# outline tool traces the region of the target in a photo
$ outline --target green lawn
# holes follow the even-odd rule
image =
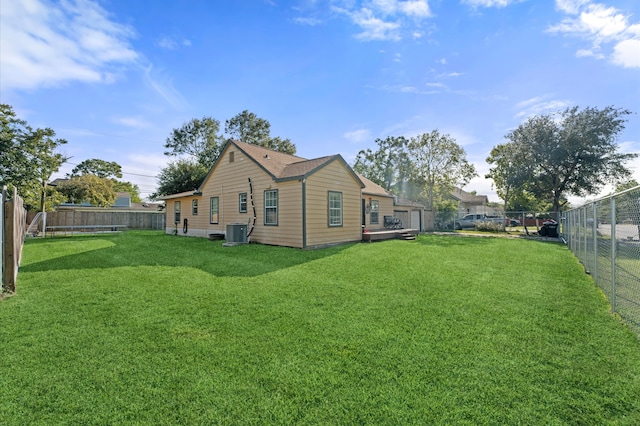
[[[609,312],[608,303],[564,245],[512,239],[422,235],[415,242],[397,241],[349,245],[313,251],[253,245],[224,248],[220,242],[134,231],[116,235],[29,240],[25,246],[16,295],[0,302],[0,425],[98,424],[397,424],[577,424],[640,424],[640,339]]]

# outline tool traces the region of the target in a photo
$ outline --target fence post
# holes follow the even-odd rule
[[[2,293],[4,289],[4,285],[5,255],[5,230],[4,226],[5,208],[6,195],[7,191],[7,187],[3,186],[1,195],[0,196],[0,293]]]
[[[598,284],[597,283],[598,279],[598,249],[597,226],[597,202],[592,203],[593,209],[593,215],[592,213],[593,221],[592,225],[593,231],[593,248],[594,246],[593,255],[593,268],[592,274],[594,277],[594,283]]]
[[[611,264],[611,277],[612,281],[611,302],[611,308],[612,312],[616,312],[616,254],[617,248],[616,225],[616,205],[615,196],[612,196],[611,199]]]

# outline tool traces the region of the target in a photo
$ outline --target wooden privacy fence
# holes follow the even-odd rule
[[[46,224],[47,228],[58,229],[65,227],[73,227],[78,228],[85,227],[89,228],[103,226],[115,226],[128,229],[142,229],[165,230],[165,212],[151,211],[129,211],[102,209],[76,209],[62,210],[46,213]]]
[[[1,293],[15,293],[17,276],[21,257],[25,231],[26,227],[26,211],[23,205],[23,200],[17,194],[16,188],[13,191],[12,197],[9,199],[7,188],[3,186],[0,207],[0,239],[2,250],[0,251],[2,259],[1,264]]]

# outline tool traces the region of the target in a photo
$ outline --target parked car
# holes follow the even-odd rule
[[[475,228],[477,223],[484,222],[489,222],[505,224],[505,218],[496,216],[489,216],[482,214],[466,214],[463,218],[456,220],[455,225],[455,229]]]

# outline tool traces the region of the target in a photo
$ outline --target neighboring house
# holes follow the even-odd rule
[[[116,192],[116,199],[113,205],[108,208],[117,210],[136,211],[161,211],[164,207],[164,203],[140,202],[131,202],[131,194],[128,192]],[[102,207],[96,207],[85,201],[78,203],[62,203],[56,206],[56,209],[77,209],[81,208],[83,209],[88,208],[105,209]],[[63,178],[58,178],[48,184],[50,186],[55,187],[69,179]]]
[[[491,207],[488,206],[488,197],[485,195],[475,195],[456,187],[451,193],[451,198],[458,202],[458,218],[462,217],[467,214],[501,215],[502,210]]]
[[[266,149],[255,145],[229,140],[200,187],[192,191],[160,197],[166,201],[167,223],[166,232],[189,236],[206,237],[212,234],[225,234],[229,224],[245,224],[251,241],[265,244],[304,248],[309,248],[361,240],[364,225],[382,229],[384,215],[393,215],[395,208],[393,195],[354,172],[339,154],[310,160]]]

